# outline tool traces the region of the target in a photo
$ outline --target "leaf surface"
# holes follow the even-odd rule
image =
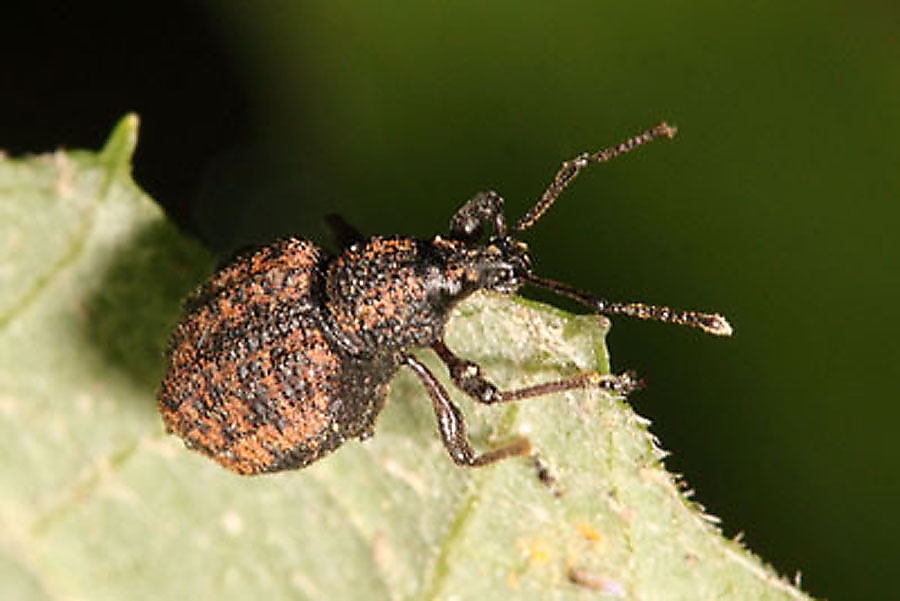
[[[129,167],[137,136],[137,118],[125,117],[100,153],[76,152],[0,160],[0,455],[0,578],[8,598],[23,599],[480,599],[806,599],[736,543],[723,539],[711,521],[686,499],[661,463],[662,456],[645,424],[624,401],[594,390],[552,395],[503,407],[477,406],[453,391],[467,415],[473,443],[483,450],[521,433],[533,439],[565,493],[558,498],[540,483],[527,460],[512,459],[479,470],[455,467],[440,444],[427,395],[412,375],[400,371],[373,439],[351,443],[306,470],[252,478],[233,475],[163,433],[154,400],[167,334],[178,317],[179,299],[211,271],[212,259],[173,228],[130,178]],[[447,331],[448,346],[478,364],[502,388],[537,383],[591,369],[608,370],[605,318],[573,315],[518,299],[479,295],[457,308]],[[427,351],[418,354],[446,382],[445,372]]]

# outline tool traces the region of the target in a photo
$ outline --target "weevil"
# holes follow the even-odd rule
[[[732,326],[720,315],[643,304],[610,302],[534,273],[527,245],[517,237],[535,225],[584,167],[611,160],[655,139],[674,136],[675,128],[663,123],[615,146],[565,161],[538,201],[511,228],[505,221],[502,198],[495,192],[481,192],[462,205],[450,220],[449,235],[423,240],[400,236],[366,238],[339,217],[328,220],[343,247],[334,257],[306,239],[286,238],[239,256],[218,270],[185,301],[184,313],[171,338],[158,404],[167,430],[180,436],[188,447],[203,452],[227,468],[241,474],[254,474],[306,467],[353,438],[366,439],[372,435],[392,378],[404,366],[419,378],[432,402],[440,436],[453,462],[465,466],[483,466],[514,455],[534,455],[533,446],[523,437],[492,450],[478,454],[470,444],[463,415],[432,371],[410,353],[412,349],[430,347],[447,367],[452,384],[480,404],[504,403],[578,388],[597,387],[625,395],[638,384],[632,375],[585,373],[567,379],[502,391],[486,378],[477,364],[456,355],[444,342],[444,328],[456,304],[480,289],[511,295],[527,284],[571,298],[595,312],[693,326],[713,335],[730,336]]]

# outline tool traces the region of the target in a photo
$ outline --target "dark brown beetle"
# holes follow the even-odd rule
[[[731,325],[719,315],[673,310],[636,303],[611,303],[533,274],[526,245],[513,236],[532,227],[585,165],[605,162],[656,138],[673,136],[675,129],[663,123],[612,148],[581,156],[564,163],[539,201],[509,231],[502,212],[502,198],[493,192],[480,193],[461,207],[451,220],[449,236],[424,241],[405,237],[366,238],[336,217],[329,221],[345,248],[334,258],[310,242],[297,239],[281,240],[238,258],[219,270],[185,302],[185,312],[170,341],[167,371],[159,393],[159,407],[168,430],[228,468],[244,475],[302,468],[340,446],[346,439],[371,437],[392,377],[405,364],[420,378],[432,400],[442,441],[457,465],[480,466],[511,456],[533,453],[525,438],[480,455],[468,443],[463,416],[430,370],[410,354],[411,348],[431,347],[448,367],[453,383],[477,402],[494,404],[593,385],[626,394],[637,384],[630,375],[604,376],[593,373],[510,391],[500,391],[481,375],[478,365],[454,355],[443,342],[444,329],[452,307],[478,289],[513,294],[526,283],[575,299],[594,311],[693,326],[712,334],[731,335]],[[494,231],[483,241],[488,225]]]

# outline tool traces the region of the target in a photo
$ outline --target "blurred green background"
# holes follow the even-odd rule
[[[190,17],[221,50],[214,54],[170,59],[193,65],[181,85],[157,85],[169,98],[180,138],[152,144],[163,120],[145,119],[138,169],[151,152],[175,155],[201,137],[211,146],[204,162],[168,165],[164,178],[197,177],[195,191],[174,199],[147,187],[186,226],[220,252],[291,233],[328,243],[320,217],[337,211],[368,233],[400,233],[428,237],[444,230],[454,209],[480,189],[495,189],[506,198],[509,218],[517,218],[536,199],[561,162],[583,151],[611,145],[663,119],[679,125],[679,137],[585,172],[529,236],[538,272],[616,300],[635,300],[723,312],[737,329],[733,340],[717,340],[680,328],[616,319],[609,339],[615,370],[636,369],[649,383],[632,401],[672,455],[666,464],[696,490],[696,499],[782,573],[802,572],[804,587],[819,598],[884,598],[894,595],[900,482],[894,429],[900,418],[897,400],[900,227],[900,5],[886,2],[557,2],[513,1],[473,2],[273,1],[250,3],[207,0],[172,9],[163,23]],[[235,122],[214,95],[198,104],[190,81],[227,63],[242,99]],[[116,75],[115,60],[89,65],[104,77],[140,77],[155,85],[137,57]],[[217,133],[240,128],[240,140],[218,143]],[[128,35],[139,18],[112,25]],[[214,115],[214,128],[192,128]],[[105,133],[112,120],[94,124]]]

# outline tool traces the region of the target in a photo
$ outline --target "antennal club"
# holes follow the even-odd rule
[[[531,228],[551,207],[563,191],[577,176],[582,169],[591,164],[604,163],[614,158],[627,153],[638,147],[661,137],[673,138],[678,129],[663,122],[658,125],[613,147],[607,148],[594,153],[585,153],[564,163],[560,168],[538,202],[515,224],[514,231],[521,232]]]

